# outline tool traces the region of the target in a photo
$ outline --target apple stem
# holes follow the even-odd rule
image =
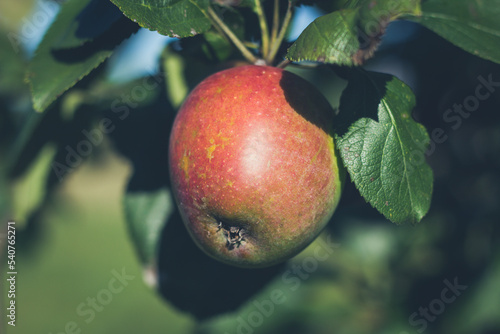
[[[275,57],[284,38],[291,20],[292,16],[292,2],[289,0],[288,2],[288,6],[282,26],[276,39],[273,41],[270,52],[268,53],[266,57],[266,61],[267,63],[271,63],[273,62]]]
[[[232,31],[219,17],[212,8],[213,7],[208,7],[207,11],[210,17],[216,26],[220,28],[232,42],[236,47],[242,54],[246,59],[248,61],[253,64],[256,64],[262,61],[255,57],[243,43]]]
[[[262,55],[265,57],[269,52],[269,35],[268,26],[265,14],[262,5],[261,0],[255,0],[255,7],[257,15],[258,15],[261,32],[262,38]]]

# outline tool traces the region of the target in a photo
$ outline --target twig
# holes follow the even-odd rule
[[[262,5],[261,0],[255,0],[256,9],[259,20],[260,28],[261,28],[262,40],[262,53],[263,57],[267,57],[266,56],[269,52],[269,34],[267,22],[265,14]]]
[[[272,63],[286,34],[292,15],[292,4],[290,0],[288,2],[288,6],[286,14],[281,28],[277,38],[273,44],[271,49],[267,57],[266,58],[266,62],[270,64]]]
[[[273,45],[276,41],[277,36],[279,28],[279,0],[274,0],[274,10],[273,23],[271,33],[271,45]],[[266,57],[268,56],[267,54]]]
[[[208,7],[208,13],[211,18],[216,26],[220,27],[220,28],[233,43],[247,60],[251,63],[254,64],[258,62],[258,58],[253,55],[245,46],[241,41],[232,31],[219,17],[211,7]]]

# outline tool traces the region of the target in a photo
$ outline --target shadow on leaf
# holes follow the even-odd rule
[[[352,69],[348,76],[349,82],[342,94],[339,107],[339,113],[335,120],[334,132],[341,137],[345,135],[352,124],[362,118],[368,118],[378,122],[378,110],[380,103],[386,94],[386,85],[393,77],[389,75],[380,73],[369,73],[360,69]]]
[[[77,63],[85,60],[97,53],[103,51],[112,51],[119,44],[134,33],[138,31],[139,27],[137,24],[125,17],[122,17],[112,24],[110,28],[91,41],[87,41],[83,45],[71,48],[52,49],[52,55],[57,61],[65,63]],[[81,30],[78,28],[76,34]]]

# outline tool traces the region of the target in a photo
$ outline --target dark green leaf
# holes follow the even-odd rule
[[[76,16],[74,21],[67,27],[59,40],[54,43],[53,47],[57,49],[71,48],[80,46],[87,42],[92,40],[100,36],[105,32],[116,22],[123,16],[119,9],[109,1],[95,0],[91,0],[89,4]]]
[[[350,66],[354,64],[353,58],[359,48],[357,29],[358,9],[345,9],[328,14],[318,18],[309,25],[302,33],[297,40],[289,49],[287,54],[287,58],[292,61],[315,61]]]
[[[392,21],[397,19],[403,15],[407,14],[416,15],[420,15],[420,0],[380,0],[376,1],[364,0],[360,2],[360,12],[358,26],[358,39],[360,43],[360,49],[356,56],[356,62],[361,63],[372,57],[375,51],[380,43],[388,25]]]
[[[127,113],[123,111],[125,106],[140,108],[152,103],[158,96],[160,92],[159,84],[163,79],[160,74],[153,76],[147,76],[131,81],[116,83],[104,80],[96,80],[85,89],[75,89],[67,93],[61,101],[60,111],[65,119],[69,119],[73,118],[75,113],[80,107],[85,106],[94,111],[102,111],[109,110],[110,106],[115,109],[120,117],[124,117]],[[140,89],[141,95],[137,94],[133,98],[132,94]],[[125,100],[129,101],[130,105],[127,104]]]
[[[417,15],[409,16],[405,18],[418,22],[454,44],[473,54],[500,64],[500,0],[482,1],[458,0],[453,1],[441,0],[429,0],[422,3],[422,12],[421,16]]]
[[[79,14],[90,2],[90,0],[70,0],[63,5],[57,17],[47,32],[37,50],[28,70],[28,78],[31,85],[34,108],[38,111],[43,111],[60,95],[84,77],[111,55],[115,46],[137,30],[138,26],[124,17],[117,21],[111,28],[94,40],[84,43],[81,47],[63,50],[54,49],[62,39],[67,39],[67,30],[71,28]],[[74,43],[76,36],[70,39]]]
[[[415,0],[404,0],[400,1],[388,0],[371,1],[365,0],[356,2],[347,3],[345,9],[339,10],[323,16],[317,19],[307,27],[288,51],[288,59],[295,61],[308,60],[349,66],[362,64],[365,60],[371,57],[379,44],[387,26],[390,22],[405,14],[420,14],[419,1]]]
[[[157,260],[158,246],[162,229],[165,223],[173,210],[173,202],[169,191],[165,188],[161,188],[155,191],[145,192],[127,192],[124,199],[124,205],[129,229],[137,250],[141,259],[144,264],[153,264]]]
[[[27,87],[23,81],[23,75],[25,71],[25,63],[22,56],[18,54],[19,50],[17,45],[14,39],[11,39],[13,33],[0,29],[0,96],[4,95],[17,95]]]
[[[243,7],[248,7],[254,9],[255,9],[255,0],[241,0],[238,5],[238,6]],[[237,2],[237,0],[233,1],[230,0],[230,2]],[[218,1],[216,0],[216,2],[220,2]],[[225,0],[220,0],[223,1]]]
[[[426,129],[412,119],[411,113],[415,103],[414,96],[410,88],[396,78],[385,74],[357,71],[353,71],[348,85],[342,95],[337,130],[337,143],[343,162],[356,186],[364,198],[387,218],[396,223],[419,222],[428,211],[430,204],[433,180],[432,171],[425,161],[424,155],[429,139]]]
[[[357,1],[349,0],[339,0],[335,1],[329,0],[293,0],[292,3],[299,6],[305,5],[308,6],[315,6],[321,9],[326,12],[332,12],[344,8],[353,8],[357,6]]]
[[[156,271],[157,265],[160,237],[166,223],[174,208],[173,200],[170,194],[168,182],[168,140],[174,112],[163,96],[154,98],[147,104],[142,104],[138,101],[133,101],[133,105],[126,103],[120,98],[141,86],[137,83],[130,87],[129,92],[123,93],[123,87],[114,93],[121,97],[109,104],[110,110],[104,112],[105,117],[111,119],[116,124],[116,128],[108,136],[116,150],[131,162],[134,172],[129,182],[123,199],[126,221],[134,247],[145,270],[149,272]],[[159,75],[157,77],[140,80],[144,88],[158,85],[155,91],[165,91],[163,78]],[[156,274],[148,277],[157,279]]]
[[[54,130],[58,124],[58,115],[52,111],[42,114],[31,111],[24,121],[7,153],[7,172],[10,177],[16,177],[24,173],[36,157],[43,146],[53,138]]]
[[[46,144],[35,157],[34,161],[22,176],[13,181],[11,198],[12,206],[12,214],[23,227],[26,224],[29,218],[36,210],[40,208],[49,192],[47,185],[47,181],[48,177],[52,171],[51,167],[56,151],[56,146],[53,144]]]
[[[12,197],[7,176],[6,175],[5,169],[3,165],[0,165],[0,216],[5,222],[5,218],[9,219],[9,217],[12,217],[11,208]]]
[[[375,1],[369,0],[362,0],[357,3],[360,7],[361,27],[365,29],[364,25],[370,25],[387,23],[398,18],[403,15],[407,14],[418,15],[421,13],[420,4],[421,0],[379,0]],[[370,28],[362,30],[369,32]]]
[[[207,9],[209,5],[209,0],[145,0],[141,1],[129,0],[111,0],[128,17],[147,29],[157,31],[161,34],[173,37],[187,37],[196,35],[207,31],[211,26],[211,22],[207,14]]]

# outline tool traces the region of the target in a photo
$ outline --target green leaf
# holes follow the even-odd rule
[[[288,49],[287,58],[292,61],[314,61],[352,66],[354,64],[353,57],[359,49],[359,45],[356,26],[358,17],[358,9],[344,9],[319,17],[308,26],[301,34],[295,43]]]
[[[252,9],[253,11],[256,7],[256,3],[255,0],[241,0],[238,4],[238,6],[243,7],[248,7]],[[218,1],[216,0],[217,3],[223,2],[223,0],[222,1]],[[236,1],[228,1],[231,2],[238,2]]]
[[[8,180],[5,174],[3,166],[0,165],[0,218],[1,216],[4,223],[10,216],[11,218],[10,206],[11,208],[11,197]]]
[[[338,10],[342,8],[347,8],[352,5],[353,1],[353,0],[340,0],[335,1],[329,0],[293,0],[292,3],[297,6],[303,6],[301,5],[310,6],[315,6],[319,8],[325,12],[332,12],[336,10]]]
[[[417,22],[428,28],[457,46],[473,54],[500,64],[500,0],[482,1],[457,0],[453,1],[439,0],[429,0],[422,2],[422,14],[404,17],[410,20]]]
[[[209,0],[144,0],[140,1],[132,0],[112,0],[113,3],[120,8],[125,15],[147,29],[157,31],[161,34],[173,37],[186,37],[193,36],[206,31],[211,28],[211,22],[206,11],[209,5]]]
[[[425,161],[424,155],[429,139],[426,129],[412,119],[411,112],[415,104],[414,95],[409,87],[396,78],[385,74],[360,71],[353,71],[348,84],[342,95],[340,103],[340,113],[337,121],[336,136],[339,152],[352,180],[364,198],[368,202],[392,222],[399,223],[409,222],[414,223],[419,222],[427,212],[430,206],[433,180],[432,171]]]
[[[91,42],[87,42],[87,38],[83,37],[85,42],[81,47],[63,50],[56,50],[62,40],[68,40],[67,33],[80,13],[91,1],[87,0],[70,0],[63,5],[57,17],[47,32],[37,49],[34,57],[29,67],[27,77],[30,83],[32,91],[33,107],[38,111],[43,111],[59,96],[78,82],[111,55],[115,46],[137,29],[137,25],[125,18],[121,19],[103,34]],[[73,36],[72,43],[77,36]]]
[[[170,193],[167,188],[161,188],[154,191],[129,191],[125,194],[124,205],[128,227],[142,262],[147,266],[153,265],[157,259],[158,248],[163,227],[174,209],[173,201]]]
[[[186,64],[183,57],[179,54],[173,51],[171,47],[167,47],[163,55],[163,64],[165,71],[165,78],[167,82],[167,91],[168,97],[173,107],[178,108],[182,103],[189,92],[189,89],[186,81],[184,75]]]
[[[8,171],[9,175],[15,177],[25,172],[25,171],[33,161],[40,150],[51,138],[47,131],[43,131],[43,127],[49,125],[55,126],[58,123],[47,124],[47,122],[41,122],[45,119],[52,118],[48,121],[54,120],[54,117],[48,117],[46,115],[53,116],[49,113],[40,114],[33,111],[28,114],[23,121],[22,125],[9,148],[7,152],[6,170]]]
[[[380,40],[380,36],[384,34],[387,26],[390,22],[399,18],[404,15],[421,15],[420,0],[379,0],[375,1],[369,0],[363,0],[360,4],[360,18],[358,26],[359,26],[362,34],[361,39],[367,39],[367,38]]]
[[[320,17],[310,24],[302,33],[297,40],[290,48],[287,55],[288,60],[299,61],[305,60],[351,66],[361,64],[373,55],[389,23],[405,14],[420,14],[419,0],[403,0],[399,1],[389,0],[370,1],[364,0],[363,1],[348,3],[345,8]]]
[[[356,2],[359,6],[358,39],[360,46],[359,51],[353,56],[355,64],[361,64],[365,61],[373,56],[380,43],[389,23],[406,14],[417,15],[421,14],[420,5],[420,0],[379,0],[375,1],[369,0],[361,0]]]
[[[361,16],[365,18],[365,19],[370,17],[377,20],[392,20],[398,17],[403,14],[413,13],[417,14],[420,13],[420,0],[379,0],[375,1],[371,0],[361,0],[355,5],[361,7]]]
[[[42,204],[44,199],[47,195],[48,191],[46,184],[48,176],[51,171],[51,164],[57,151],[54,144],[46,144],[38,154],[34,162],[23,176],[13,182],[11,198],[12,204],[12,214],[22,227],[27,223],[28,219]]]
[[[18,95],[27,87],[23,81],[23,75],[25,71],[25,63],[22,57],[15,52],[20,50],[13,40],[10,40],[9,35],[13,32],[8,32],[0,27],[0,96],[7,95]]]
[[[108,134],[108,137],[122,157],[128,159],[133,167],[133,173],[129,181],[122,201],[128,230],[134,247],[143,266],[146,280],[152,287],[158,283],[157,266],[158,254],[164,227],[169,219],[175,207],[169,190],[168,177],[168,151],[167,146],[170,131],[175,113],[163,94],[156,94],[165,90],[163,77],[159,75],[139,81],[129,86],[128,93],[140,86],[147,90],[153,90],[147,95],[154,95],[148,104],[137,100],[133,107],[119,98],[115,98],[114,102],[108,105],[108,110],[103,113],[108,118],[116,120],[116,129]],[[123,96],[125,87],[117,87],[115,92],[109,86],[108,91],[110,96]],[[96,108],[103,108],[97,103]]]

